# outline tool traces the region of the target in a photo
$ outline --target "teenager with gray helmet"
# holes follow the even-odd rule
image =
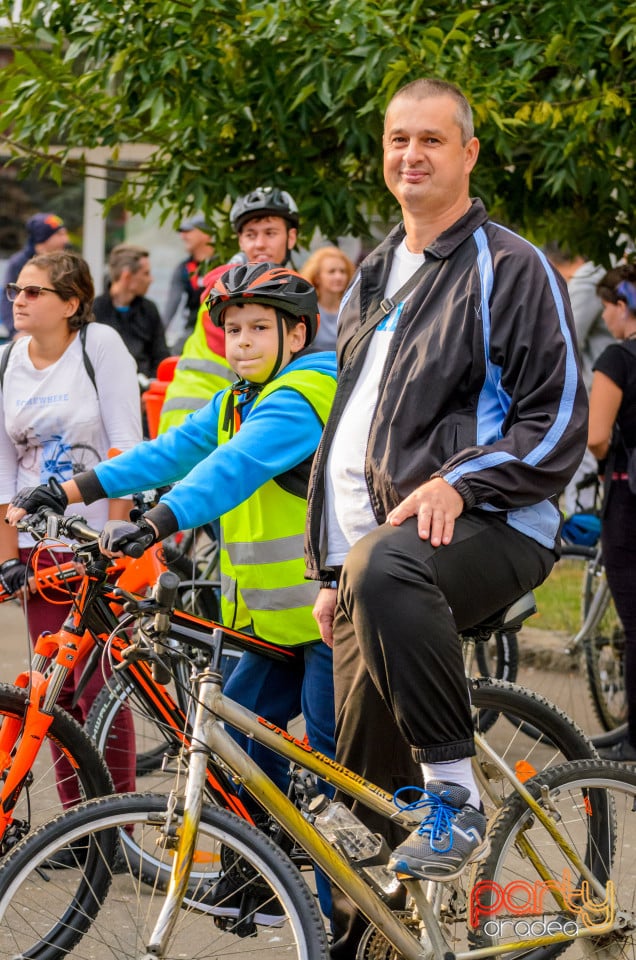
[[[188,414],[203,407],[214,393],[232,382],[233,374],[225,357],[223,333],[211,323],[203,297],[194,331],[185,343],[172,381],[167,389],[159,426],[160,433],[183,422]],[[271,262],[285,266],[296,243],[299,222],[297,205],[288,192],[275,187],[259,187],[236,200],[230,212],[230,221],[236,233],[240,250],[247,262]],[[214,269],[205,277],[208,291],[228,265]]]

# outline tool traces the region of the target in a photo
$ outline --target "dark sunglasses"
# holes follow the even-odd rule
[[[58,293],[55,289],[37,285],[27,285],[22,287],[15,283],[8,283],[5,287],[6,295],[9,301],[14,302],[20,293],[24,293],[27,301],[36,301],[42,292],[47,292]]]

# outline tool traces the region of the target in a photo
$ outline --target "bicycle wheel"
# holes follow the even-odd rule
[[[205,619],[218,621],[220,617],[220,590],[219,547],[211,532],[207,535],[203,528],[200,532],[200,539],[204,541],[203,545],[199,546],[195,531],[191,531],[191,535],[186,537],[182,544],[178,546],[170,537],[162,543],[168,567],[180,577],[182,583],[179,589],[178,608]]]
[[[597,758],[597,754],[590,740],[565,713],[539,694],[514,684],[483,678],[472,678],[469,687],[476,731],[483,734],[482,717],[487,716],[487,741],[517,774],[521,780],[529,779],[545,768],[568,761]],[[490,787],[497,791],[501,801],[510,785],[504,780],[490,780]],[[484,796],[484,804],[488,807],[490,800]]]
[[[35,762],[16,801],[12,823],[7,829],[0,843],[0,855],[4,855],[22,837],[34,828],[58,815],[63,808],[56,787],[62,780],[66,781],[67,793],[76,795],[80,800],[103,796],[113,792],[112,780],[103,760],[92,741],[72,717],[56,705],[53,709],[53,720],[46,737],[48,743],[42,744]],[[5,684],[0,684],[0,725],[17,723],[23,724],[27,701],[26,690]]]
[[[167,566],[180,577],[181,584],[178,590],[177,608],[208,620],[219,621],[220,609],[217,591],[219,584],[215,581],[201,579],[198,569],[187,556],[174,553],[165,548]]]
[[[540,936],[546,929],[551,935],[561,931],[571,935],[578,926],[589,931],[604,918],[617,917],[620,928],[604,935],[593,935],[577,941],[578,955],[604,960],[636,955],[636,874],[634,870],[636,801],[636,770],[604,761],[584,761],[553,768],[526,784],[532,794],[550,814],[560,832],[606,891],[602,896],[584,885],[560,847],[516,794],[500,811],[490,830],[491,853],[477,868],[471,902],[473,946],[483,946]],[[522,955],[533,960],[546,960],[561,953],[569,943],[538,947]]]
[[[564,545],[562,554],[545,583],[535,590],[538,612],[535,624],[538,629],[544,631],[552,648],[551,667],[554,683],[557,675],[561,678],[560,688],[553,695],[563,709],[576,720],[589,735],[594,736],[606,730],[612,721],[599,710],[605,699],[614,696],[616,688],[616,672],[622,673],[622,662],[613,656],[614,629],[618,623],[610,596],[605,608],[598,607],[602,616],[591,615],[590,611],[596,611],[602,597],[598,590],[606,582],[601,564],[599,569],[596,548],[570,545]],[[584,699],[580,694],[580,677],[586,680],[589,697]]]
[[[624,631],[616,610],[606,577],[599,550],[594,558],[587,563],[583,594],[585,633],[583,640],[584,658],[587,683],[593,709],[603,729],[609,731],[623,724],[627,719],[627,707],[624,672],[625,640]]]
[[[148,709],[139,698],[135,683],[122,672],[111,677],[95,699],[87,717],[84,728],[95,743],[100,754],[106,758],[110,770],[116,770],[126,763],[115,735],[117,720],[121,710],[128,707],[132,713],[135,733],[136,755],[136,789],[141,792],[147,790],[159,791],[171,788],[173,776],[170,770],[163,769],[165,753],[176,755],[178,751],[178,744],[168,725],[154,722],[148,716]],[[178,700],[176,691],[171,683],[170,691],[174,701]]]
[[[475,657],[480,677],[500,679],[514,683],[518,674],[519,658],[518,631],[495,631],[486,642],[478,641],[475,647]],[[496,721],[499,714],[495,711],[488,711],[484,709],[479,714],[479,727],[481,732],[486,732]]]
[[[487,642],[476,642],[475,657],[481,676],[514,682],[517,677],[519,662],[518,631],[505,631],[501,630],[493,633]]]
[[[207,580],[192,586],[192,563],[185,557],[164,543],[163,548],[165,563],[180,579],[176,608],[207,620],[219,620],[219,606],[215,583]],[[100,743],[100,751],[108,750],[108,761],[118,765],[116,740],[110,736],[110,728],[123,704],[121,696],[122,685],[115,680],[110,680],[94,702],[84,727],[94,739],[100,739],[103,717],[108,717],[108,739]],[[159,771],[164,761],[166,738],[157,736],[150,726],[137,717],[135,721],[136,745],[136,773],[140,777]],[[170,660],[175,682],[170,685],[171,695],[185,713],[188,708],[189,676],[190,666],[187,657],[179,656],[176,649]],[[234,665],[240,653],[228,648],[224,661],[224,672],[229,661]],[[150,789],[160,789],[154,783]]]
[[[141,792],[145,790],[160,791],[164,789],[164,784],[171,782],[170,770],[162,770],[166,753],[176,755],[179,743],[170,724],[155,719],[140,695],[136,684],[125,668],[112,675],[96,697],[86,719],[84,729],[95,742],[100,753],[106,757],[109,769],[114,770],[127,767],[127,760],[121,753],[121,747],[115,734],[119,713],[125,707],[129,707],[132,713],[135,730],[137,790]],[[178,705],[182,713],[187,716],[190,709],[190,663],[188,658],[180,655],[178,648],[172,652],[170,665],[173,678],[168,688],[171,699]],[[240,656],[240,651],[228,648],[224,650],[222,668],[224,675],[228,676]],[[152,696],[153,703],[157,703],[157,696]]]
[[[80,805],[28,837],[0,867],[0,955],[25,960],[92,960],[106,958],[137,960],[145,954],[164,896],[144,880],[144,864],[127,858],[124,845],[113,855],[113,841],[132,832],[138,847],[155,859],[161,856],[167,868],[175,854],[163,828],[168,823],[178,829],[179,817],[169,814],[167,797],[147,795],[120,795]],[[263,956],[326,960],[328,953],[326,937],[315,899],[297,869],[261,832],[221,809],[204,807],[197,838],[196,857],[200,872],[204,863],[209,871],[194,883],[178,916],[165,960],[187,957],[193,960],[222,960],[228,956],[262,960]],[[211,893],[222,869],[234,888],[226,901]],[[73,864],[65,870],[50,869],[56,858],[67,856],[73,850]]]

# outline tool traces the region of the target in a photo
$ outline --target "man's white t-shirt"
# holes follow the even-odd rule
[[[325,497],[325,527],[327,539],[326,565],[341,567],[353,543],[378,526],[371,503],[365,476],[365,459],[372,419],[377,404],[379,387],[393,333],[404,305],[403,300],[382,320],[372,335],[361,373],[343,412],[334,436],[327,462]],[[392,297],[424,262],[424,253],[410,253],[404,240],[396,249],[384,296]]]

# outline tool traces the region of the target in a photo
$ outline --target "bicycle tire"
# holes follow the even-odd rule
[[[528,779],[545,768],[568,761],[594,759],[598,757],[592,742],[567,714],[540,694],[515,684],[488,678],[470,678],[469,687],[476,731],[483,734],[481,722],[483,716],[488,716],[487,740],[516,772],[521,779]],[[502,792],[507,785],[506,781],[499,781]],[[497,719],[492,722],[493,714]]]
[[[83,800],[113,793],[112,779],[103,759],[92,740],[69,714],[57,705],[52,708],[53,719],[46,736],[49,745],[42,744],[35,762],[17,800],[13,813],[13,822],[8,828],[0,843],[0,855],[4,855],[19,839],[41,823],[57,815],[63,807],[55,783],[63,775],[69,780],[69,788]],[[27,706],[28,695],[26,690],[6,684],[0,684],[0,722],[17,720],[23,722]],[[50,748],[52,744],[57,748],[54,754]]]
[[[137,754],[137,779],[148,778],[141,786],[137,782],[137,791],[142,792],[161,792],[172,788],[174,770],[170,764],[163,771],[162,762],[165,755],[176,755],[180,742],[169,723],[164,723],[148,715],[148,708],[140,699],[135,681],[122,670],[116,674],[98,694],[89,712],[84,729],[95,744],[100,754],[107,756],[110,768],[117,768],[117,742],[112,733],[120,710],[127,706],[132,710],[135,726],[135,738],[138,744],[142,741],[147,748]],[[208,801],[225,805],[212,788]],[[181,709],[188,715],[188,704],[182,700]],[[220,771],[210,759],[211,768],[217,776]],[[179,698],[177,691],[173,691],[173,698],[176,703]]]
[[[508,631],[498,630],[493,633],[487,642],[476,642],[475,657],[481,676],[515,682],[518,673],[519,661],[518,631],[512,630]]]
[[[475,717],[476,730],[484,732],[482,718],[487,716],[488,740],[493,742],[511,765],[523,763],[523,770],[535,772],[548,765],[570,760],[592,758],[597,756],[592,743],[569,717],[541,695],[505,681],[498,681],[487,678],[472,678],[468,684]],[[127,692],[122,691],[119,702],[105,690],[100,691],[87,720],[86,729],[102,753],[109,746],[113,727],[118,711],[126,700],[126,694],[134,695],[134,682],[129,678]],[[158,728],[149,720],[148,737],[152,732],[162,742],[156,749],[164,754],[169,746],[177,747],[177,742],[167,729]],[[172,781],[171,770],[163,775],[157,770],[146,772],[154,777],[150,782],[153,790],[169,789]],[[117,674],[117,682],[123,684],[126,680],[124,671]],[[222,799],[212,793],[209,801],[223,804]],[[528,727],[537,732],[535,736],[527,736]]]
[[[624,635],[613,635],[609,637],[600,634],[592,638],[585,648],[585,658],[586,674],[589,693],[595,713],[605,731],[609,732],[623,726],[627,720],[627,705],[624,669],[625,642]]]
[[[164,546],[165,562],[168,568],[180,578],[181,585],[178,589],[176,609],[185,609],[189,612],[206,619],[218,621],[220,611],[218,599],[212,582],[194,591],[191,587],[192,569],[191,564],[186,557]],[[145,750],[137,750],[136,763],[136,776],[145,776],[159,769],[163,761],[165,745],[158,745]],[[174,689],[176,700],[184,712],[188,709],[183,691],[188,690],[189,665],[182,659],[175,657],[172,663],[172,668],[175,672],[177,682]],[[102,709],[104,698],[108,699],[110,695],[107,688],[113,684],[109,681],[99,694],[90,710],[84,727],[92,735],[92,721],[96,708]]]
[[[624,673],[625,639],[623,627],[616,611],[614,601],[605,575],[601,557],[599,552],[587,562],[583,592],[583,613],[586,618],[595,602],[598,607],[589,633],[583,639],[584,662],[588,691],[596,717],[605,731],[611,731],[627,721],[627,704]]]
[[[636,949],[636,875],[633,869],[633,822],[636,799],[636,770],[610,762],[597,760],[572,763],[548,769],[526,785],[533,797],[550,810],[560,829],[598,880],[604,885],[611,879],[615,885],[613,893],[608,893],[613,905],[626,914],[626,925],[622,931],[578,941],[588,945],[588,956],[602,958],[633,956]],[[563,885],[566,860],[558,846],[539,823],[521,797],[515,793],[500,810],[489,831],[490,852],[476,869],[472,920],[478,920],[479,908],[487,916],[493,916],[497,897],[508,907],[503,928],[516,933],[519,929],[511,917],[523,915],[536,917],[531,923],[565,922],[586,898],[574,895],[581,878],[570,876],[574,889],[565,910],[545,881]],[[525,857],[516,844],[522,837],[531,844],[535,855],[541,856],[541,898],[527,901],[536,911],[524,913],[522,897],[529,891],[522,884],[533,884],[540,878],[529,857]],[[486,931],[486,922],[474,924],[470,937],[472,946],[482,947],[505,941],[498,921]],[[523,954],[525,960],[551,960],[570,946],[567,942],[533,949]],[[480,889],[477,885],[483,881],[486,886]]]
[[[219,621],[220,615],[220,609],[218,597],[213,582],[207,582],[202,585],[192,586],[193,577],[197,580],[197,571],[193,567],[191,560],[187,556],[174,553],[165,548],[167,567],[178,575],[182,584],[178,589],[177,609],[181,609],[207,620]]]
[[[128,861],[123,848],[112,858],[113,836],[123,836],[132,829],[141,848],[152,847],[157,856],[157,840],[167,862],[174,852],[163,845],[161,827],[169,813],[167,796],[128,794],[82,803],[26,838],[0,866],[0,956],[18,955],[25,960],[85,960],[109,956],[124,960],[137,960],[143,954],[163,899],[158,890],[144,882],[139,864]],[[187,956],[210,960],[239,955],[246,960],[266,955],[313,960],[328,960],[327,938],[314,896],[291,861],[260,831],[219,808],[204,807],[197,839],[197,855],[209,864],[208,878],[191,887],[176,922],[166,959]],[[241,891],[254,890],[255,923],[236,915],[240,908],[212,906],[209,891],[219,875],[219,866],[232,862],[240,875]],[[74,849],[73,865],[63,872],[50,869],[52,861]],[[223,919],[211,915],[212,910],[227,910]],[[265,925],[263,920],[277,921],[277,925]]]
[[[591,741],[567,714],[538,693],[509,682],[477,677],[470,679],[469,685],[476,730],[483,733],[479,725],[483,717],[488,717],[486,740],[522,781],[528,780],[539,771],[560,766],[565,762],[598,758]],[[443,926],[450,954],[465,950],[466,924],[466,906],[471,894],[471,871],[466,871],[456,880],[444,885]],[[511,790],[509,781],[499,776],[493,769],[488,754],[483,755],[477,747],[477,767],[488,780],[488,790],[480,789],[484,811],[490,819],[507,800]],[[374,927],[367,931],[370,952],[360,954],[368,960],[395,960],[395,950]]]
[[[603,672],[594,672],[595,659],[602,660],[607,648],[603,629],[594,631],[587,636],[582,631],[599,583],[599,577],[590,574],[598,552],[596,547],[563,544],[562,554],[545,583],[535,590],[538,612],[536,627],[548,631],[554,651],[551,659],[555,684],[557,674],[561,677],[560,689],[551,693],[566,712],[577,719],[586,732],[593,736],[606,731],[611,720],[603,716],[603,702],[608,692],[603,689]],[[586,682],[587,696],[581,698],[580,687],[581,677]],[[600,626],[604,628],[605,617]]]
[[[519,664],[519,654],[518,631],[506,631],[500,630],[493,633],[487,642],[477,641],[475,648],[475,657],[480,676],[487,678],[499,679],[514,683],[517,677]],[[485,732],[497,721],[497,713],[484,711],[480,715],[480,731]]]
[[[134,682],[118,674],[108,680],[96,696],[85,722],[84,729],[95,743],[100,754],[104,756],[108,755],[112,764],[117,762],[114,756],[117,750],[112,731],[115,726],[120,711],[127,703],[130,707],[135,727],[136,759],[136,778],[142,778],[160,774],[166,749],[176,741],[161,727],[153,723],[144,724],[143,714],[135,708],[134,701],[136,688]],[[155,781],[150,789],[159,791],[161,785]],[[167,776],[166,782],[171,781],[171,776]]]

